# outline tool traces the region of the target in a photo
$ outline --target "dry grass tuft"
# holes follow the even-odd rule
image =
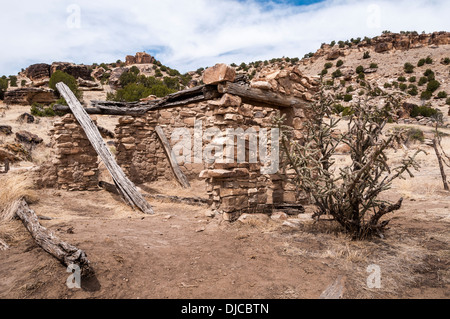
[[[3,185],[0,189],[0,222],[10,221],[14,218],[15,212],[17,208],[18,203],[20,199],[25,198],[29,202],[36,202],[38,198],[33,188],[33,182],[29,178],[22,176],[9,174],[4,176],[0,176],[0,185]]]

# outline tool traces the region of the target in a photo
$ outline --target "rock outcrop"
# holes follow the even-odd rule
[[[30,66],[25,70],[24,75],[33,81],[45,79],[50,77],[50,64],[41,63],[39,64],[34,64]]]
[[[139,64],[147,64],[154,63],[155,61],[154,57],[144,52],[137,52],[135,56],[131,56],[131,55],[126,56],[126,65]]]
[[[77,79],[80,78],[84,80],[92,80],[91,73],[92,71],[88,66],[84,65],[77,65],[72,63],[64,62],[55,62],[51,65],[50,70],[50,75],[54,73],[55,71],[59,70],[71,75]]]
[[[221,82],[228,81],[233,82],[236,76],[236,74],[235,69],[225,64],[216,64],[216,65],[212,67],[205,70],[203,76],[203,82],[206,84],[216,84]]]
[[[15,90],[7,91],[5,94],[5,98],[4,102],[7,104],[30,105],[34,103],[46,104],[50,104],[57,101],[57,97],[54,91],[50,89],[40,88],[30,87],[32,88],[20,88]]]

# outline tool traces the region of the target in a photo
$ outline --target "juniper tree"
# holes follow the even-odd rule
[[[412,155],[406,153],[399,166],[393,167],[389,164],[386,152],[394,143],[399,141],[401,134],[395,131],[387,133],[383,131],[388,120],[387,112],[394,113],[398,100],[394,96],[387,96],[390,106],[381,108],[372,103],[373,94],[368,94],[352,104],[347,126],[347,132],[336,134],[336,128],[341,119],[331,115],[335,110],[335,97],[330,93],[326,93],[322,88],[318,94],[316,102],[306,107],[309,120],[305,122],[305,135],[302,143],[295,142],[292,138],[292,129],[284,125],[284,117],[278,117],[275,122],[281,133],[281,146],[286,168],[295,170],[294,182],[299,189],[309,194],[311,201],[317,208],[314,217],[318,219],[323,215],[330,215],[349,233],[356,239],[368,238],[375,234],[381,236],[390,221],[381,219],[386,215],[401,208],[403,198],[394,203],[380,199],[380,194],[390,188],[394,180],[400,178],[406,173],[413,177],[411,170],[420,168],[415,160],[418,151]],[[337,170],[334,157],[337,146],[347,144],[350,150],[351,164]],[[374,89],[368,83],[366,87],[369,93]]]

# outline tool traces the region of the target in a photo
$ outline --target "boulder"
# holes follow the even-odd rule
[[[39,63],[41,64],[34,64],[30,66],[25,70],[24,75],[33,81],[39,80],[50,77],[50,65],[43,63]]]
[[[20,115],[17,120],[22,123],[26,123],[31,124],[29,123],[34,123],[35,119],[34,116],[28,113],[24,113]]]
[[[333,50],[326,56],[326,60],[334,60],[340,57],[341,55],[341,51],[339,50]]]
[[[216,65],[212,67],[205,70],[203,76],[203,82],[206,84],[217,84],[226,81],[234,82],[236,76],[236,72],[235,69],[225,64],[216,64]]]
[[[393,43],[391,42],[380,42],[375,45],[375,49],[374,47],[375,52],[380,53],[391,50],[393,47]]]
[[[33,88],[20,88],[15,90],[7,91],[5,94],[5,98],[4,102],[7,104],[30,105],[34,103],[46,104],[50,104],[57,101],[57,97],[54,91],[50,89],[42,88],[37,88],[31,87]]]
[[[0,125],[0,134],[11,135],[12,133],[12,127],[8,125]]]
[[[28,144],[35,145],[39,144],[43,142],[43,139],[38,136],[27,131],[21,131],[16,133],[16,140],[19,142]]]

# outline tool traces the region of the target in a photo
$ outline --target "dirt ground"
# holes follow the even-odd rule
[[[38,190],[39,201],[30,205],[38,215],[53,218],[40,222],[59,237],[85,251],[95,270],[96,277],[82,283],[82,289],[69,289],[65,283],[69,275],[64,266],[42,250],[33,240],[19,220],[14,220],[0,224],[0,237],[8,243],[10,250],[0,251],[0,298],[56,298],[60,299],[103,298],[143,298],[162,299],[169,298],[300,299],[319,298],[326,289],[338,280],[344,288],[342,298],[450,298],[450,232],[450,193],[443,191],[436,159],[431,147],[421,144],[409,146],[411,150],[421,147],[429,154],[421,153],[418,160],[422,167],[415,177],[397,181],[384,197],[393,201],[401,197],[405,199],[401,210],[388,216],[392,221],[384,239],[376,238],[369,241],[353,241],[347,236],[337,231],[336,225],[329,221],[316,223],[304,216],[293,216],[289,222],[259,219],[244,223],[240,222],[230,223],[221,220],[221,215],[212,217],[207,207],[194,206],[150,200],[157,214],[150,216],[132,210],[117,197],[104,191],[92,192],[68,192],[56,190]],[[194,181],[192,190],[183,190],[173,182],[159,182],[139,186],[145,192],[184,196],[201,196],[204,192],[204,183]],[[381,288],[368,288],[367,281],[370,274],[367,270],[370,265],[377,265],[381,271]],[[392,164],[399,163],[403,155],[402,150],[391,150],[389,157]],[[11,174],[18,174],[27,170],[26,166],[12,168]],[[450,134],[444,137],[443,147],[450,151]],[[338,155],[336,160],[342,164],[349,160],[346,155]],[[307,207],[308,214],[313,208]]]

